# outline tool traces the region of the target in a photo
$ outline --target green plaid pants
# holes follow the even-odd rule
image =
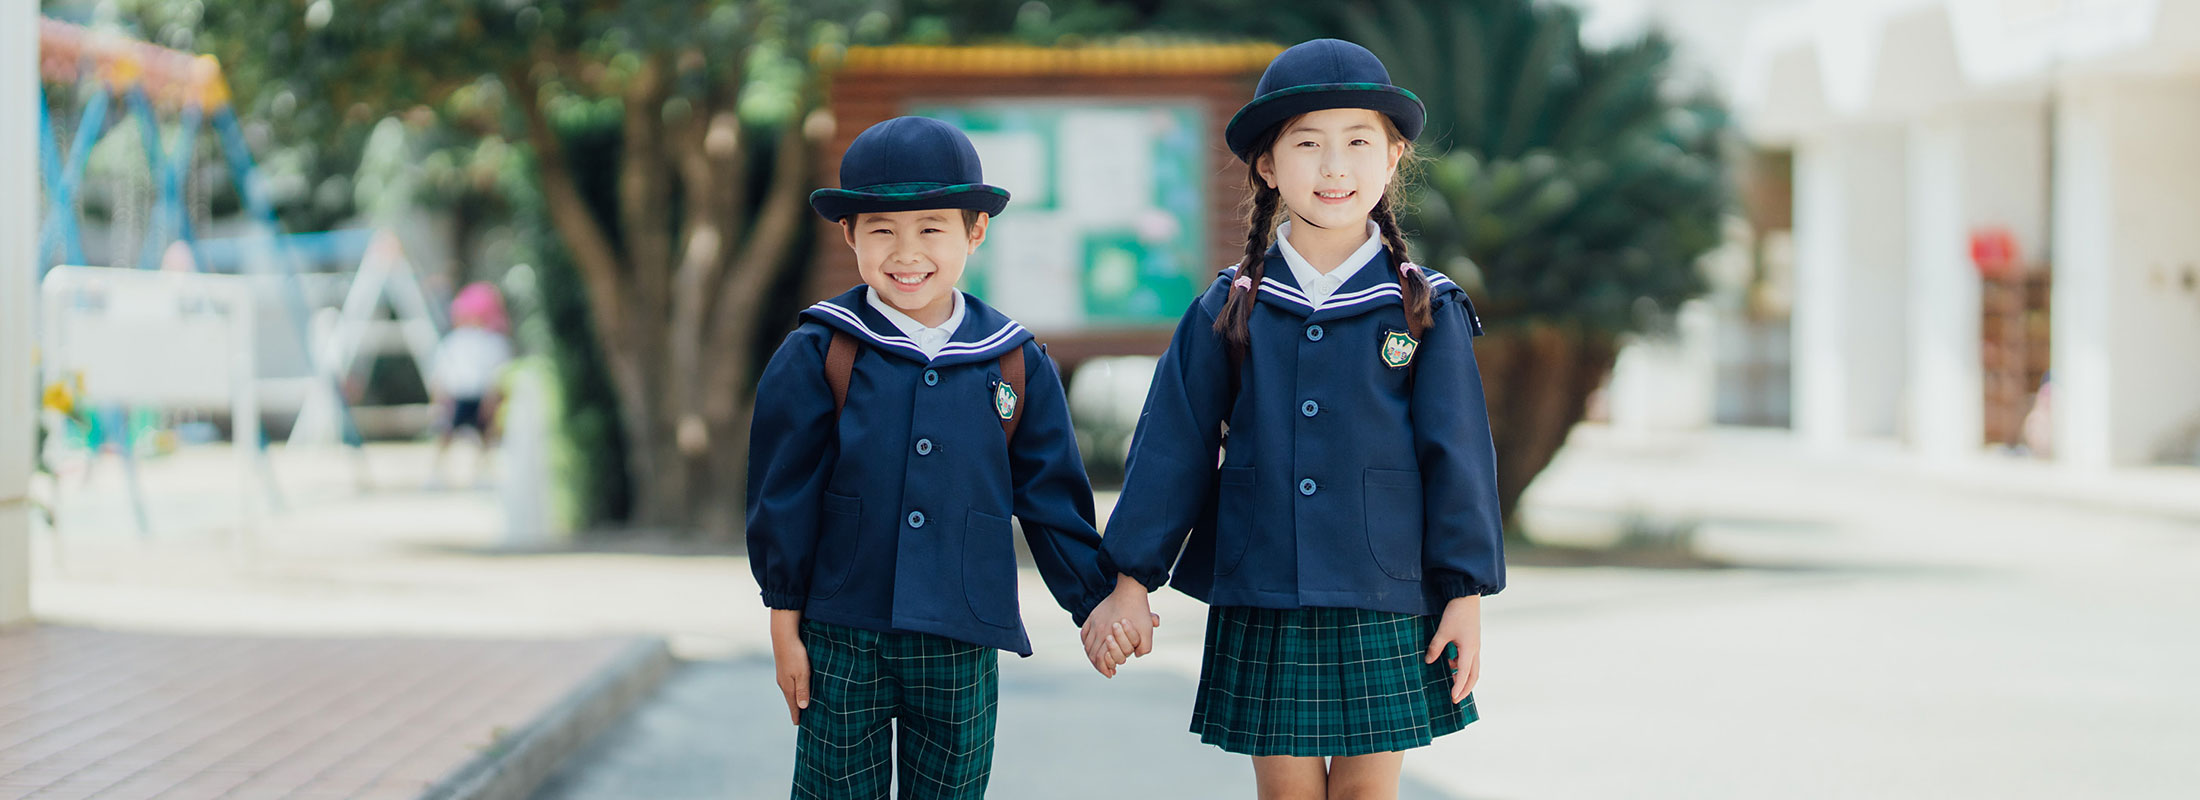
[[[998,651],[927,634],[875,632],[805,620],[802,632],[811,667],[809,707],[801,711],[792,794],[793,799],[885,800],[892,779],[898,779],[901,798],[983,798],[990,774],[997,717]],[[889,752],[898,733],[898,760]]]

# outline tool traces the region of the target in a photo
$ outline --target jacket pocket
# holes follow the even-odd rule
[[[1417,580],[1421,578],[1424,512],[1421,476],[1417,471],[1367,468],[1363,476],[1365,532],[1372,557],[1385,574],[1400,580]]]
[[[840,590],[857,559],[860,540],[861,498],[836,494],[824,491],[810,596],[815,599],[829,599]]]
[[[993,626],[1008,628],[1019,627],[1021,622],[1016,587],[1016,568],[1012,525],[1008,519],[973,510],[968,514],[964,530],[961,555],[963,588],[972,614],[980,621]]]
[[[1218,470],[1217,484],[1216,557],[1214,574],[1218,576],[1234,573],[1248,550],[1257,529],[1257,506],[1255,501],[1256,477],[1254,467],[1224,467]]]

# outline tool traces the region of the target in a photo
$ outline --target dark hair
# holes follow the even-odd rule
[[[975,209],[957,209],[960,211],[966,233],[974,227],[979,216],[982,212]],[[879,212],[861,212],[842,217],[840,221],[843,226],[849,233],[853,233],[858,218],[864,213],[881,213]]]
[[[1277,214],[1282,208],[1280,193],[1260,176],[1259,160],[1269,155],[1280,136],[1298,116],[1272,126],[1255,139],[1251,151],[1254,155],[1247,168],[1249,195],[1245,249],[1238,267],[1238,276],[1251,280],[1249,286],[1234,285],[1212,328],[1224,342],[1234,362],[1242,361],[1249,348],[1249,319],[1256,301],[1254,297],[1264,277],[1267,250],[1272,246]],[[1404,184],[1418,162],[1411,142],[1405,139],[1387,115],[1379,115],[1389,141],[1405,143],[1397,174],[1371,210],[1368,218],[1376,223],[1395,262],[1401,266],[1398,278],[1409,331],[1418,340],[1431,323],[1430,290],[1425,278],[1401,269],[1410,259],[1407,244],[1395,218],[1395,206],[1391,195]]]

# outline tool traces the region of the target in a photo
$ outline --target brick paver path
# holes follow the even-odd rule
[[[552,707],[616,656],[627,640],[612,638],[530,642],[441,639],[347,638],[276,638],[125,633],[73,627],[42,626],[0,634],[0,799],[273,798],[412,798]]]

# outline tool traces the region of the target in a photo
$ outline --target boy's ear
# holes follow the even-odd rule
[[[853,250],[856,246],[854,232],[856,225],[856,215],[850,215],[842,218],[840,224],[843,231],[844,242]]]
[[[990,220],[990,215],[982,211],[975,214],[969,227],[969,248],[972,253],[985,241]]]

